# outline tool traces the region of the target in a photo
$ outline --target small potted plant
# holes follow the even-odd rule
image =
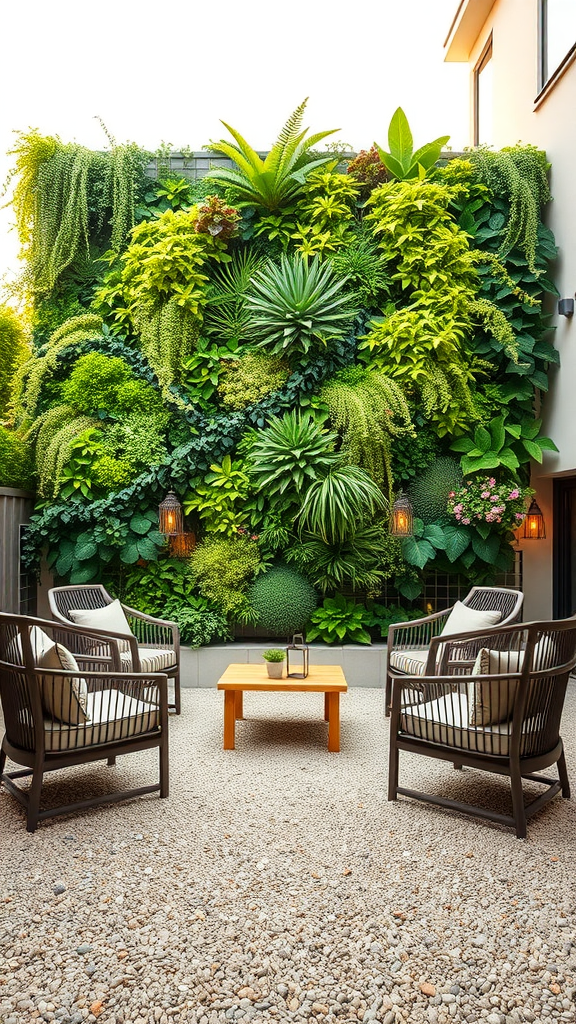
[[[278,679],[282,678],[283,670],[283,663],[286,655],[284,650],[280,649],[269,649],[263,652],[263,657],[266,662],[268,677]]]

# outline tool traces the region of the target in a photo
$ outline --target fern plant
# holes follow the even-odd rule
[[[301,362],[315,350],[327,348],[329,341],[340,338],[347,332],[356,313],[344,289],[345,280],[336,276],[328,264],[322,265],[317,258],[308,262],[305,258],[281,256],[279,265],[269,264],[253,276],[246,303],[250,314],[249,333],[257,344],[273,355],[283,355],[290,359],[299,358]]]
[[[287,206],[301,190],[309,173],[334,159],[330,153],[312,156],[310,150],[336,130],[322,131],[306,138],[307,129],[301,130],[307,99],[305,99],[289,118],[264,161],[238,132],[225,122],[221,122],[232,136],[236,144],[221,140],[210,144],[210,151],[224,154],[237,165],[237,169],[213,168],[210,172],[211,178],[231,186],[245,204],[255,205],[272,212]]]
[[[329,407],[331,424],[342,436],[342,449],[348,461],[365,469],[391,498],[393,482],[392,469],[391,442],[393,437],[405,435],[415,436],[408,405],[403,392],[396,382],[377,370],[367,370],[358,365],[341,371],[324,385],[320,393],[320,399]]]

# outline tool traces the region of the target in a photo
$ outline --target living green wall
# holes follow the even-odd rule
[[[322,133],[306,135],[303,103],[289,119],[264,162],[238,133],[212,146],[233,163],[196,182],[162,173],[155,182],[144,174],[149,155],[130,144],[98,153],[32,132],[20,136],[15,148],[14,207],[24,266],[19,296],[31,325],[28,359],[21,361],[22,339],[4,342],[13,354],[0,444],[0,484],[7,483],[17,449],[21,477],[35,482],[39,500],[28,537],[28,560],[37,565],[43,551],[58,577],[78,583],[99,580],[146,611],[178,617],[185,641],[197,644],[224,637],[235,622],[262,624],[282,635],[287,621],[325,639],[362,640],[410,612],[430,571],[460,573],[474,582],[489,582],[512,565],[512,529],[521,524],[529,492],[529,464],[554,443],[543,436],[534,409],[547,389],[549,365],[557,361],[541,300],[554,289],[547,269],[557,250],[540,216],[549,198],[545,155],[526,145],[501,152],[473,151],[464,159],[441,159],[442,138],[415,151],[408,124],[399,109],[390,124],[387,149],[373,145],[343,168]],[[186,561],[174,558],[158,529],[157,505],[171,488],[181,501],[197,547]],[[415,511],[414,534],[402,541],[390,533],[391,508],[400,490],[409,492]],[[378,595],[392,582],[405,608],[385,608]]]

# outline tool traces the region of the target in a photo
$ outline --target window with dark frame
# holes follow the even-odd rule
[[[491,34],[474,69],[474,145],[493,144],[493,104],[492,55],[493,51],[492,36]]]
[[[539,0],[539,92],[543,89],[551,79],[555,77],[567,60],[576,50],[576,0]]]

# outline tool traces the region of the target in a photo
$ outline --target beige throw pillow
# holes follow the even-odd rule
[[[479,610],[471,608],[457,600],[442,630],[441,636],[447,636],[459,633],[478,631],[496,625],[502,618],[501,612],[497,610]]]
[[[116,599],[109,604],[101,608],[93,609],[71,609],[69,614],[73,622],[79,625],[105,630],[129,636],[133,635],[119,599]],[[130,651],[130,646],[128,641],[118,641],[119,651]]]
[[[83,724],[90,720],[87,713],[88,697],[87,685],[85,679],[51,675],[42,677],[42,698],[45,709],[53,718],[64,723],[74,725]],[[55,669],[78,672],[79,668],[74,656],[62,644],[51,644],[40,656],[37,662],[38,668]]]
[[[514,679],[505,678],[500,680],[472,681],[468,684],[469,724],[473,726],[483,726],[508,721],[512,714],[518,681]],[[479,652],[472,672],[472,676],[502,674],[508,672],[518,672],[523,669],[524,651],[499,651],[482,648]]]

